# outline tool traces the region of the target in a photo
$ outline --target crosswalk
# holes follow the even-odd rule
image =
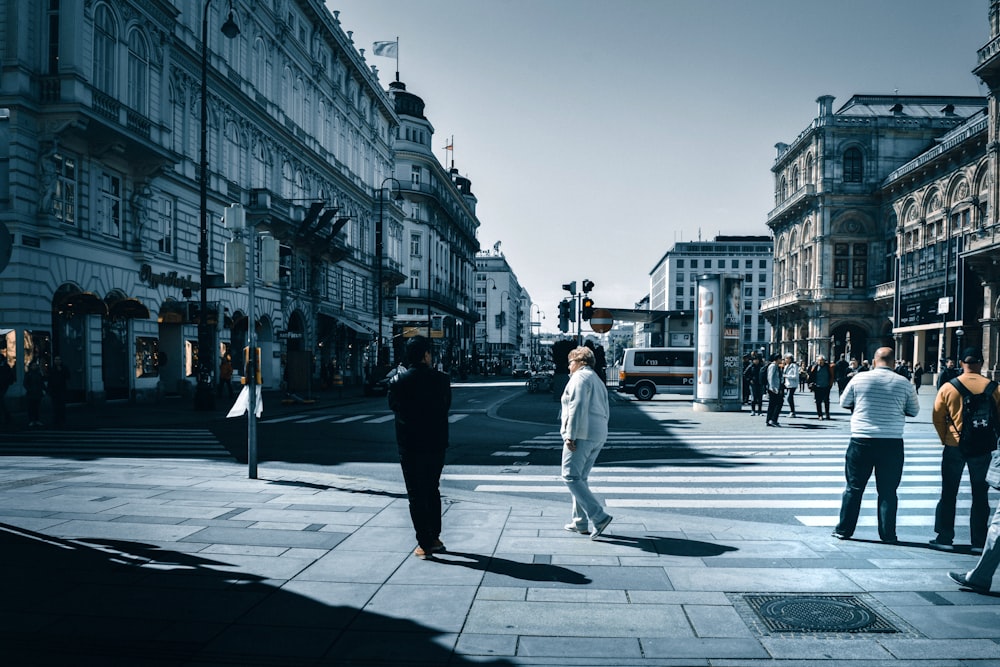
[[[81,457],[169,458],[232,459],[230,452],[222,445],[211,431],[203,428],[175,429],[100,428],[91,430],[30,430],[0,435],[0,456],[58,456]]]
[[[831,527],[837,524],[844,484],[844,455],[846,440],[845,434],[811,435],[806,439],[795,433],[768,434],[767,439],[751,435],[722,434],[673,436],[612,431],[603,452],[635,453],[645,464],[638,466],[599,464],[590,475],[591,489],[606,501],[607,507],[731,512],[730,517],[760,511],[789,513],[789,517],[806,526]],[[934,526],[934,509],[939,496],[941,446],[935,435],[930,433],[906,436],[904,474],[899,490],[898,526]],[[567,493],[556,466],[542,468],[532,475],[530,466],[510,467],[500,474],[446,472],[443,479],[468,485],[481,492],[548,496]],[[498,460],[515,462],[541,450],[551,450],[551,460],[556,461],[563,442],[556,431],[523,441],[493,454]],[[876,497],[873,476],[864,500],[860,526],[874,526]],[[959,514],[972,504],[967,483],[962,485],[958,500]]]
[[[321,423],[334,424],[358,423],[374,425],[392,422],[395,414],[391,413],[354,414],[348,415],[333,412],[324,414],[302,413],[273,418],[266,417],[259,423],[263,425],[285,423],[310,424],[317,424]],[[469,416],[469,413],[450,413],[448,423],[455,423]]]

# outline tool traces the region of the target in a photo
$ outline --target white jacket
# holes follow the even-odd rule
[[[606,386],[589,366],[583,366],[571,374],[561,398],[561,427],[560,432],[563,440],[576,440],[580,439],[605,442],[608,432],[609,410],[608,390]]]
[[[783,373],[784,379],[784,386],[788,388],[798,388],[800,383],[800,373],[798,365],[793,361],[785,366]]]

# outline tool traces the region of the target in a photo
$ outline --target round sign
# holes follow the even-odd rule
[[[608,309],[596,308],[593,311],[590,321],[590,325],[593,331],[597,333],[606,333],[610,331],[614,323],[612,314]]]

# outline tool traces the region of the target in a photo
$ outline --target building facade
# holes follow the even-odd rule
[[[401,232],[404,250],[402,266],[387,267],[387,271],[402,271],[405,275],[396,289],[393,336],[397,359],[401,359],[401,347],[407,338],[418,333],[430,336],[435,346],[435,356],[447,370],[467,367],[471,362],[476,323],[479,316],[474,306],[472,290],[476,255],[479,250],[477,237],[479,222],[476,216],[477,199],[472,191],[470,179],[460,176],[453,163],[448,170],[434,156],[432,148],[434,128],[424,114],[424,100],[408,91],[402,82],[394,81],[388,89],[400,122],[395,147],[395,176],[386,180],[387,192],[394,187],[403,196],[406,211]]]
[[[46,368],[52,356],[61,355],[70,369],[72,399],[140,398],[190,391],[199,362],[198,324],[203,317],[211,329],[213,366],[224,353],[237,360],[247,339],[248,291],[223,285],[224,245],[230,237],[218,221],[228,204],[243,203],[257,232],[272,235],[280,246],[281,277],[275,285],[259,285],[253,310],[265,385],[306,392],[322,378],[359,383],[369,366],[380,321],[374,235],[382,214],[391,230],[385,255],[402,262],[402,210],[395,204],[381,210],[378,187],[392,173],[398,120],[392,103],[337,18],[320,0],[281,0],[224,2],[101,0],[59,3],[9,0],[0,14],[4,65],[0,80],[0,242],[10,249],[0,277],[0,327],[5,335],[5,357],[22,372],[34,360]],[[202,313],[197,296],[205,284],[209,310]],[[252,246],[260,267],[260,241],[255,233]]]
[[[832,96],[819,97],[817,118],[790,144],[778,143],[774,166],[775,204],[766,221],[774,236],[773,294],[760,307],[772,326],[774,347],[810,360],[822,353],[833,360],[841,355],[870,359],[876,347],[893,344],[895,290],[900,239],[912,252],[912,236],[897,232],[897,218],[890,194],[917,187],[906,178],[887,189],[886,180],[896,170],[916,158],[985,110],[986,100],[979,97],[856,95],[834,112]],[[924,253],[924,269],[944,273],[944,254],[948,253],[946,243]],[[934,212],[930,239],[945,240],[947,220]],[[927,284],[912,284],[912,300],[933,288]],[[931,254],[936,258],[930,266],[926,260]],[[939,204],[947,198],[940,192]]]
[[[530,298],[520,285],[516,276],[497,244],[492,252],[480,252],[476,258],[475,291],[475,305],[481,316],[480,323],[476,328],[476,351],[475,364],[483,372],[498,374],[510,373],[515,362],[520,360],[528,331],[525,327],[529,314],[524,312],[526,305],[530,306]]]
[[[649,309],[655,311],[695,312],[698,275],[706,274],[728,274],[742,277],[743,315],[741,342],[745,353],[769,345],[770,326],[760,312],[761,303],[771,294],[772,266],[774,255],[772,239],[767,236],[718,236],[712,241],[683,242],[675,244],[661,259],[650,273]]]

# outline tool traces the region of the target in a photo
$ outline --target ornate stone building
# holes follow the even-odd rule
[[[895,323],[893,310],[898,258],[897,224],[886,180],[897,169],[933,149],[938,142],[984,110],[987,100],[975,97],[856,95],[835,111],[830,95],[818,98],[818,117],[790,144],[778,143],[774,166],[775,206],[766,220],[774,236],[773,296],[763,302],[761,309],[774,328],[775,339],[792,345],[798,355],[811,359],[821,353],[833,359],[843,353],[868,359],[876,347],[893,343]],[[931,287],[922,285],[913,292]]]
[[[398,118],[375,73],[322,0],[153,0],[91,0],[62,3],[8,0],[0,11],[3,65],[0,82],[0,312],[4,357],[22,373],[28,363],[61,355],[70,367],[72,395],[91,400],[189,392],[199,360],[197,324],[203,318],[211,326],[212,359],[230,351],[237,357],[247,338],[247,290],[222,286],[224,245],[230,238],[218,221],[226,205],[244,203],[253,223],[280,243],[281,281],[258,287],[254,307],[265,385],[307,392],[321,376],[357,383],[372,362],[373,343],[380,321],[374,231],[382,218],[390,231],[385,257],[402,260],[402,213],[398,206],[379,207],[378,186],[392,173]],[[197,296],[203,283],[209,288],[209,312],[202,313]],[[401,277],[388,271],[384,290]],[[206,188],[204,208],[199,197],[202,182]]]

